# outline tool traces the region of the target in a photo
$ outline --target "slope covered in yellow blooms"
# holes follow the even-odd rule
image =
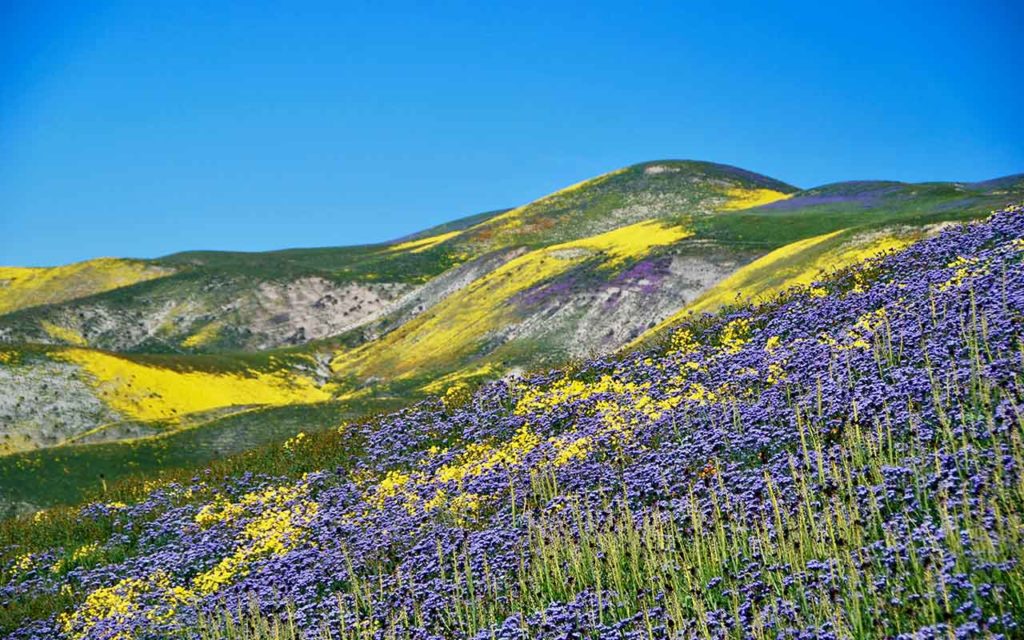
[[[71,348],[56,352],[55,357],[77,364],[87,373],[101,400],[111,408],[128,418],[144,421],[173,420],[195,413],[228,407],[270,406],[316,402],[331,399],[331,387],[319,387],[309,378],[287,371],[219,371],[183,370],[140,362],[126,357],[87,349]]]
[[[54,303],[103,292],[167,275],[174,272],[170,269],[139,261],[110,258],[101,258],[57,267],[0,267],[0,315],[32,306]]]
[[[711,313],[729,304],[741,304],[763,300],[792,287],[807,286],[831,271],[846,267],[881,253],[900,249],[921,238],[927,231],[921,228],[903,228],[868,232],[852,230],[839,230],[791,243],[773,251],[737,270],[677,313],[661,322],[632,342],[627,347],[642,343],[678,323],[688,314]]]
[[[414,253],[421,253],[427,250],[459,235],[461,231],[453,231],[416,239],[389,246],[387,249],[390,252],[397,252],[408,251]]]
[[[784,193],[774,189],[758,188],[751,189],[739,188],[726,189],[725,194],[728,198],[722,209],[725,211],[733,211],[760,206],[788,198],[791,194]]]
[[[653,248],[672,244],[693,234],[680,226],[649,220],[583,239],[544,247],[514,258],[462,290],[446,298],[419,317],[377,340],[356,349],[339,353],[331,366],[341,375],[351,374],[385,376],[395,379],[426,373],[432,370],[449,368],[474,351],[488,333],[514,320],[514,309],[509,303],[513,297],[590,259],[598,259],[605,267],[615,267],[628,260],[641,257]]]

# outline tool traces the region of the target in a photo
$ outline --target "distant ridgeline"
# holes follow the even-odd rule
[[[252,253],[197,251],[148,260],[104,258],[56,268],[0,267],[0,512],[21,512],[77,500],[107,489],[121,479],[194,468],[306,432],[321,429],[512,374],[546,369],[651,343],[691,314],[770,297],[792,286],[811,286],[822,274],[881,252],[902,248],[952,223],[978,218],[1024,197],[1024,175],[977,183],[848,182],[805,190],[735,167],[692,161],[659,161],[636,165],[587,180],[520,207],[471,216],[387,244]]]

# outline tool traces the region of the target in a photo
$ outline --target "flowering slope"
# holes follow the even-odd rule
[[[4,551],[4,621],[13,638],[290,637],[327,638],[737,638],[1018,637],[1024,609],[1024,522],[1024,429],[1021,385],[1024,380],[1024,209],[1011,207],[980,223],[957,227],[763,305],[690,322],[674,331],[670,345],[617,360],[595,360],[569,372],[496,383],[471,394],[456,385],[442,399],[390,415],[375,424],[343,428],[349,446],[338,452],[338,467],[292,479],[245,475],[220,484],[197,477],[191,485],[160,486],[139,504],[90,504],[77,516],[97,533],[57,545],[31,543],[33,527],[46,527],[45,513]],[[284,449],[301,458],[317,439],[290,439]]]
[[[101,258],[57,267],[42,268],[20,267],[0,267],[0,315],[20,309],[38,305],[51,304],[108,291],[172,274],[172,269],[136,260],[108,258]]]

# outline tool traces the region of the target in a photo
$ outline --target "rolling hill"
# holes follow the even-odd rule
[[[665,329],[694,312],[713,311],[740,300],[763,298],[792,285],[808,285],[823,272],[917,241],[949,223],[976,218],[1024,196],[1024,176],[1015,176],[979,183],[846,182],[805,190],[734,167],[694,161],[655,161],[610,172],[519,207],[472,216],[389,243],[354,247],[298,249],[260,253],[193,251],[151,260],[102,259],[65,267],[0,270],[0,482],[0,504],[19,511],[75,499],[122,477],[203,463],[299,432],[336,426],[340,420],[394,408],[433,395],[518,372],[540,370],[657,340]]]
[[[113,490],[95,502],[0,522],[0,632],[13,640],[155,640],[174,636],[194,640],[479,640],[824,638],[829,639],[1016,638],[1024,615],[1024,341],[1024,206],[1013,206],[975,223],[952,225],[904,249],[872,258],[771,299],[688,319],[668,330],[658,345],[537,375],[516,376],[321,433],[300,435],[195,473]],[[616,260],[633,244],[618,242],[601,264]],[[842,240],[835,232],[809,246]]]

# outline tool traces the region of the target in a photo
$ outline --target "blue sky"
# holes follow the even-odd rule
[[[657,2],[653,3],[309,2],[0,2],[0,264],[48,265],[105,255],[153,257],[180,250],[206,248],[249,250],[383,241],[462,215],[519,204],[571,183],[627,164],[662,158],[701,159],[733,164],[805,187],[845,179],[978,180],[1024,171],[1020,32],[1024,18],[1020,2]]]

